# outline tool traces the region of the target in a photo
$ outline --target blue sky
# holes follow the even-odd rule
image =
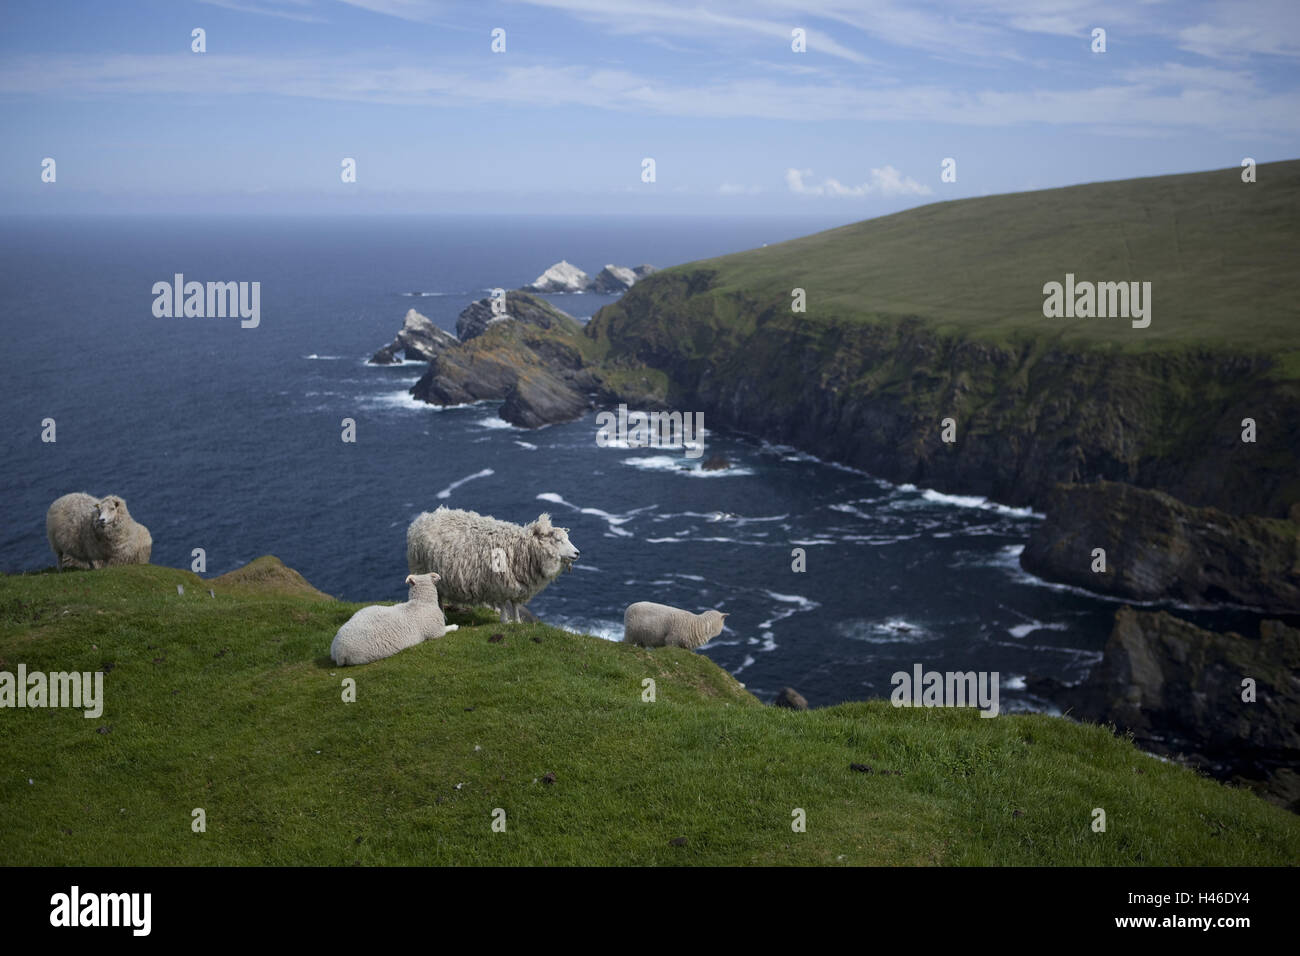
[[[936,200],[1238,165],[1245,155],[1262,162],[1300,157],[1300,2],[981,0],[951,3],[856,0],[713,2],[706,0],[532,0],[462,3],[427,0],[222,0],[119,3],[6,0],[0,46],[0,212],[338,212],[815,214],[854,220]],[[357,183],[340,182],[342,158],[357,160]],[[957,160],[957,182],[940,182],[941,161]],[[191,53],[191,30],[205,29],[207,53]],[[43,158],[56,160],[57,182],[40,182]],[[491,52],[492,29],[505,29],[506,52]],[[807,52],[791,50],[794,28],[807,31]],[[1096,27],[1106,29],[1106,53],[1090,49]],[[656,182],[640,180],[645,156],[656,162]]]

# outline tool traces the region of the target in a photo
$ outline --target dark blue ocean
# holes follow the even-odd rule
[[[445,503],[524,523],[549,510],[582,551],[582,560],[530,605],[547,622],[617,640],[625,606],[638,599],[731,612],[725,633],[702,650],[765,700],[790,684],[816,705],[889,694],[891,673],[912,668],[999,671],[1004,709],[1044,708],[1022,691],[1027,672],[1077,681],[1100,657],[1117,604],[1036,580],[1018,569],[1017,555],[1037,517],[1026,511],[889,483],[748,437],[710,428],[706,454],[722,453],[737,467],[707,474],[678,450],[597,447],[595,418],[529,432],[505,425],[491,404],[442,410],[413,401],[407,393],[424,366],[369,367],[364,360],[393,337],[412,306],[449,330],[461,309],[493,287],[517,288],[563,257],[594,275],[605,263],[670,265],[808,234],[837,223],[777,219],[411,217],[372,219],[115,218],[9,219],[0,225],[0,307],[3,402],[0,570],[12,572],[51,565],[43,521],[49,502],[65,492],[119,493],[154,536],[154,563],[189,568],[192,548],[205,548],[209,576],[231,570],[262,554],[274,553],[327,593],[351,600],[404,599],[405,531],[414,514]],[[261,325],[244,330],[237,319],[154,318],[152,286],[177,272],[194,281],[260,281]],[[549,298],[575,317],[586,318],[612,297],[574,294]],[[356,420],[357,443],[340,441],[343,418]],[[57,443],[39,440],[45,418],[56,420]],[[793,547],[807,551],[807,571],[791,571]]]

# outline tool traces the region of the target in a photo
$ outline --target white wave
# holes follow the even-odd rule
[[[766,542],[748,541],[725,537],[691,537],[689,532],[682,532],[680,536],[665,538],[651,538],[645,539],[646,543],[700,543],[704,542],[727,543],[756,546],[764,546]]]
[[[519,446],[528,450],[537,450],[538,446],[531,443],[518,440],[514,440],[514,443]]]
[[[416,292],[404,292],[399,294],[405,297],[432,297],[455,296],[464,296],[473,294],[468,292],[428,291],[424,292],[414,291]],[[482,290],[485,291],[493,291],[491,290]]]
[[[489,416],[477,420],[473,423],[480,427],[490,429],[513,429],[517,427],[496,416]]]
[[[408,366],[425,366],[428,364],[427,360],[411,359],[404,357],[393,362],[385,363],[376,363],[371,361],[371,357],[362,357],[361,364],[373,368],[398,368]]]
[[[800,546],[832,545],[838,543],[834,540],[817,539],[813,540],[799,540],[793,539],[789,542],[793,545]]]
[[[623,622],[605,619],[578,617],[548,617],[545,623],[573,633],[588,634],[612,642],[621,642],[623,637]]]
[[[308,355],[302,356],[303,359],[308,360],[340,360],[343,356],[329,355],[320,355],[313,353]]]
[[[1025,676],[1013,674],[1002,679],[1000,683],[1003,688],[1011,690],[1024,690],[1026,686]]]
[[[429,409],[431,406],[411,395],[408,389],[403,389],[391,392],[386,392],[373,395],[364,400],[365,407],[372,407],[393,408],[413,411]]]
[[[755,658],[751,655],[746,654],[744,660],[741,665],[730,673],[734,676],[738,674],[750,666],[755,663]]]
[[[952,505],[958,507],[977,508],[995,511],[1000,514],[1021,517],[1033,517],[1044,518],[1044,514],[1034,512],[1031,508],[1018,508],[999,504],[981,496],[950,495],[930,489],[926,489],[921,492],[922,499],[935,503]]]
[[[468,482],[476,479],[493,475],[495,472],[490,468],[486,468],[478,472],[465,477],[452,483],[446,488],[438,492],[436,497],[440,499],[447,499],[455,489]]]
[[[606,521],[609,532],[616,536],[623,537],[634,537],[632,532],[625,530],[621,526],[631,520],[634,516],[643,511],[649,510],[655,506],[646,506],[632,511],[624,515],[617,515],[595,508],[578,506],[569,502],[557,493],[547,492],[536,495],[536,499],[547,501],[567,507],[576,512],[594,516]]]
[[[1032,621],[1028,623],[1014,626],[1007,629],[1012,636],[1019,639],[1024,637],[1036,630],[1050,630],[1063,631],[1068,629],[1068,625],[1060,622],[1052,623],[1045,623],[1037,621]]]
[[[889,618],[881,620],[861,620],[841,622],[834,627],[841,635],[853,639],[875,644],[910,643],[933,640],[934,636],[918,624],[902,618]]]
[[[733,465],[726,469],[706,471],[697,465],[683,464],[683,460],[664,455],[623,459],[621,463],[645,470],[667,471],[691,477],[714,478],[755,474],[752,470],[743,466]]]

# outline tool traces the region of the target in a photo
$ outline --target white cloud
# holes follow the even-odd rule
[[[856,186],[846,186],[836,179],[827,177],[817,184],[807,181],[813,175],[812,170],[787,169],[785,176],[787,185],[791,192],[804,195],[860,198],[870,196],[890,197],[905,195],[932,195],[932,189],[909,177],[904,176],[891,165],[870,169],[869,181]]]
[[[92,98],[140,95],[274,95],[336,101],[456,108],[492,105],[507,109],[589,108],[636,115],[776,121],[918,122],[989,128],[1034,124],[1063,127],[1195,129],[1272,138],[1300,131],[1300,92],[1241,94],[1230,70],[1184,70],[1109,76],[1109,85],[1075,89],[975,89],[937,84],[880,87],[826,81],[739,77],[701,83],[681,83],[619,69],[598,69],[576,65],[511,65],[486,72],[474,63],[394,64],[363,55],[278,57],[174,54],[89,54],[12,57],[0,62],[0,93]]]

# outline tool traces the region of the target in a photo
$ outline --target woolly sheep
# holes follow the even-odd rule
[[[132,518],[121,496],[111,495],[98,499],[86,493],[69,493],[55,500],[48,510],[46,522],[47,537],[59,569],[70,568],[95,569],[110,565],[148,564],[151,556],[152,540],[147,528]]]
[[[581,552],[569,541],[567,529],[552,526],[549,514],[542,513],[534,523],[522,526],[469,511],[443,508],[418,515],[407,530],[408,566],[412,573],[436,571],[442,576],[443,599],[468,604],[487,604],[499,610],[501,622],[520,621],[520,608],[562,572],[570,568]]]
[[[409,586],[408,602],[391,606],[375,605],[365,607],[356,612],[336,633],[330,649],[331,658],[339,665],[365,664],[391,656],[402,650],[458,629],[457,625],[446,625],[445,618],[439,606],[436,584],[440,577],[436,574],[408,575],[405,583]]]
[[[692,649],[698,648],[722,632],[727,613],[709,610],[697,614],[681,609],[652,602],[637,602],[626,608],[624,641],[649,647],[668,646]]]

